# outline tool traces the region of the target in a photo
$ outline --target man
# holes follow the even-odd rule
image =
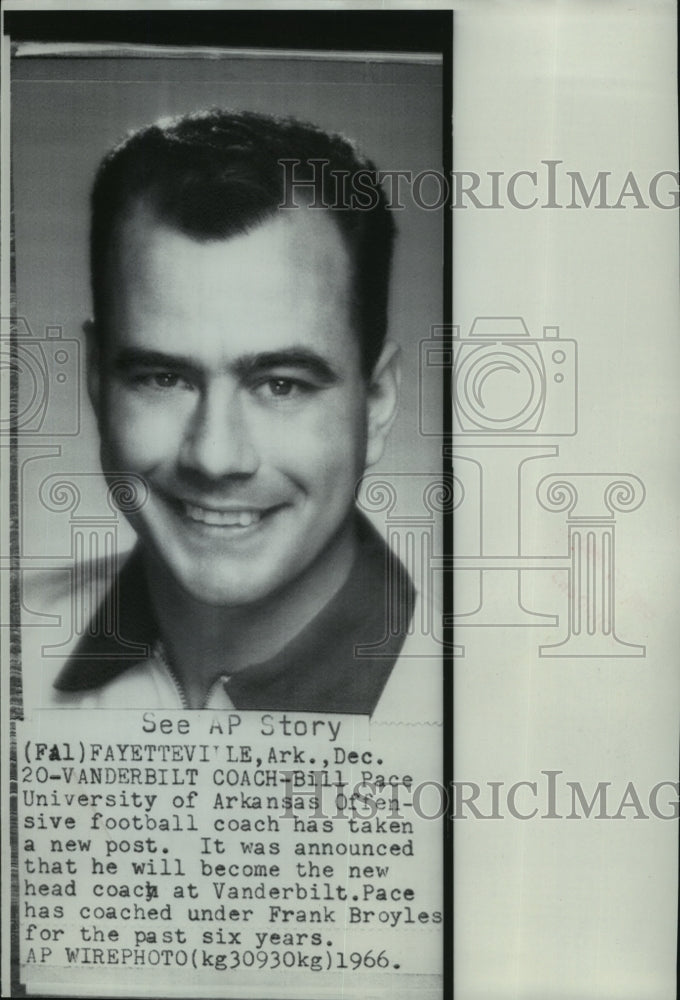
[[[105,159],[96,178],[92,201],[91,266],[94,314],[87,326],[89,389],[100,432],[103,471],[110,477],[124,474],[146,486],[146,500],[128,516],[140,542],[117,581],[116,634],[92,625],[54,681],[52,705],[95,707],[287,709],[373,714],[394,678],[415,607],[415,591],[403,568],[355,508],[355,491],[365,468],[379,460],[397,408],[399,352],[386,338],[388,286],[394,227],[386,203],[370,162],[361,159],[350,142],[299,122],[250,113],[211,111],[148,127],[128,138]],[[347,208],[345,180],[361,174],[365,198]],[[132,642],[150,652],[135,661],[123,655]]]

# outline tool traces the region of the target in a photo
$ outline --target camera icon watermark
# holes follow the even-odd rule
[[[577,427],[576,393],[577,389],[576,344],[575,340],[560,340],[558,326],[543,327],[543,338],[532,338],[522,317],[476,317],[466,338],[460,336],[460,327],[453,329],[452,359],[453,365],[453,434],[562,436],[575,434]]]
[[[566,632],[556,642],[540,642],[538,652],[541,657],[645,657],[646,646],[621,640],[616,631],[615,522],[619,514],[635,510],[644,502],[644,484],[632,474],[579,469],[543,476],[535,500],[526,488],[535,463],[558,458],[561,446],[555,439],[578,434],[578,354],[576,340],[560,338],[558,326],[543,326],[541,337],[533,337],[521,316],[477,316],[464,337],[459,326],[433,328],[428,339],[421,342],[421,432],[432,433],[423,421],[429,371],[451,364],[451,454],[460,486],[453,563],[458,596],[465,595],[453,615],[454,628],[555,627],[565,617],[546,613],[533,598],[542,591],[536,574],[548,571],[562,582],[566,606]],[[535,533],[540,510],[566,512],[566,547],[539,551],[528,541]]]
[[[14,320],[1,319],[2,335],[0,339],[0,367],[9,372],[11,405],[9,414],[5,411],[0,419],[0,435],[8,435],[15,429],[19,434],[41,437],[77,436],[81,428],[81,382],[80,363],[81,345],[77,339],[63,337],[61,326],[46,326],[42,337],[34,335],[25,318],[20,317]]]

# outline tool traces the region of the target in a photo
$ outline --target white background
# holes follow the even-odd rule
[[[524,598],[534,610],[561,615],[559,628],[460,628],[455,637],[467,650],[455,666],[455,778],[464,782],[542,780],[541,769],[561,769],[563,780],[580,781],[589,799],[599,781],[611,781],[615,813],[627,782],[633,781],[644,802],[652,786],[663,779],[677,780],[678,710],[678,454],[678,211],[633,209],[629,198],[623,210],[456,210],[454,218],[455,320],[466,331],[475,315],[523,315],[534,338],[549,324],[577,341],[579,353],[579,434],[558,440],[559,457],[529,463],[522,486],[521,512],[526,547],[535,553],[565,552],[565,515],[541,512],[534,488],[540,476],[560,472],[631,473],[643,481],[647,498],[638,510],[618,516],[616,528],[616,628],[621,639],[647,646],[645,658],[540,658],[537,646],[564,638],[566,576],[559,572],[528,575]],[[455,826],[455,1000],[618,998],[649,1000],[674,997],[677,899],[677,822],[636,818],[629,808],[623,820],[457,820]],[[615,201],[629,169],[644,187],[658,170],[677,170],[675,11],[673,3],[544,3],[527,4],[469,3],[455,17],[454,166],[461,171],[543,170],[541,159],[562,159],[562,170],[580,171],[589,189],[598,171],[611,170]],[[498,519],[505,517],[507,495],[492,498]],[[461,549],[465,543],[462,509],[454,540]],[[456,579],[456,594],[466,598],[467,579]],[[517,800],[527,812],[534,804],[526,797]]]

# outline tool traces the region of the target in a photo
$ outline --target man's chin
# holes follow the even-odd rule
[[[157,590],[175,591],[178,598],[183,594],[197,604],[213,608],[240,609],[266,607],[270,601],[297,591],[301,583],[311,576],[309,583],[314,590],[321,561],[323,571],[319,582],[323,589],[336,589],[323,582],[344,571],[346,561],[343,557],[344,547],[338,546],[336,537],[324,545],[291,521],[285,531],[268,532],[266,525],[249,524],[243,527],[243,540],[241,544],[215,541],[210,545],[209,535],[172,531],[174,525],[165,523],[163,532],[139,531],[140,540],[147,553],[151,587]],[[286,513],[282,510],[275,514],[280,530]]]
[[[267,593],[261,593],[251,585],[239,587],[232,581],[227,585],[207,582],[203,579],[199,581],[192,580],[186,581],[180,581],[181,588],[193,601],[204,606],[228,611],[255,607],[266,602],[271,595]]]
[[[278,577],[270,556],[261,564],[258,558],[238,558],[227,560],[221,555],[213,559],[200,557],[184,552],[169,560],[160,557],[156,548],[150,567],[152,587],[158,579],[163,587],[171,587],[179,599],[183,594],[192,602],[206,607],[232,609],[251,607],[266,603],[278,590]]]

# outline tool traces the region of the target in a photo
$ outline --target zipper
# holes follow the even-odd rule
[[[181,703],[182,708],[186,710],[190,709],[187,697],[184,689],[181,683],[168,659],[162,640],[157,639],[153,650],[154,654],[164,669],[166,674],[175,690]],[[226,686],[228,682],[228,677],[221,676],[213,684],[208,691],[205,698],[205,702],[202,707],[205,708],[209,702],[213,692],[220,684],[223,688],[229,701],[231,701],[226,690]]]
[[[183,709],[188,710],[189,708],[188,700],[184,689],[174,671],[167,657],[162,641],[158,639],[155,644],[154,649],[154,653],[164,669],[167,676],[170,680],[177,694]]]

